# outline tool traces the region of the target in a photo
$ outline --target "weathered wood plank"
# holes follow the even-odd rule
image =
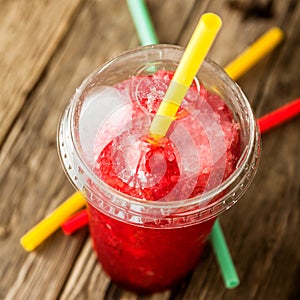
[[[247,225],[242,229],[241,236],[247,236],[248,245],[253,245],[255,250],[251,254],[247,263],[243,269],[245,282],[248,287],[252,285],[251,295],[256,299],[299,299],[299,287],[298,283],[300,259],[299,245],[300,241],[298,230],[300,223],[299,198],[299,175],[300,136],[299,134],[300,122],[299,118],[263,137],[263,147],[261,167],[252,190],[252,197],[248,198],[249,208],[254,207],[256,215],[250,214],[246,220],[251,224],[256,224],[257,228],[247,231]],[[296,62],[300,59],[299,31],[300,25],[300,7],[299,3],[295,8],[286,10],[282,25],[287,34],[287,38],[278,55],[278,59],[274,61],[269,73],[258,93],[260,99],[256,99],[258,115],[275,108],[300,95],[299,70]],[[246,243],[240,247],[239,253],[249,255]],[[243,293],[248,288],[244,285]],[[256,197],[255,201],[251,200]]]
[[[62,288],[84,239],[84,233],[80,234],[81,239],[65,237],[59,232],[37,250],[35,258],[29,268],[30,272],[26,272],[28,255],[19,245],[18,241],[22,234],[51,211],[73,191],[60,166],[56,148],[56,130],[59,117],[74,91],[86,75],[92,71],[95,67],[114,55],[128,48],[128,42],[134,34],[133,26],[130,27],[130,18],[124,7],[124,1],[107,1],[103,2],[87,1],[82,8],[74,25],[75,29],[71,31],[47,67],[47,72],[32,93],[3,145],[0,156],[1,168],[0,174],[1,186],[1,195],[10,195],[1,201],[1,235],[0,246],[1,250],[0,267],[1,277],[0,298],[4,298],[8,292],[12,299],[32,299],[56,299]],[[24,270],[26,274],[21,285],[18,275],[19,270]],[[118,22],[108,14],[108,11],[118,16]],[[124,31],[125,23],[128,30]],[[57,276],[52,275],[59,272]]]
[[[85,231],[80,233],[71,241],[60,232],[50,239],[47,244],[41,246],[37,251],[24,255],[20,255],[20,251],[14,251],[13,253],[7,254],[9,258],[19,255],[19,259],[10,263],[7,267],[12,270],[6,270],[5,274],[1,275],[3,279],[1,285],[5,286],[1,291],[1,299],[57,299],[61,289],[61,285],[65,280],[72,266],[72,262],[76,259],[77,255],[86,236]],[[16,240],[14,245],[10,242],[10,251],[12,252],[13,246],[18,247]]]
[[[28,94],[36,83],[41,74],[60,41],[68,29],[73,16],[80,4],[81,0],[56,2],[56,1],[16,1],[1,1],[0,6],[0,38],[1,42],[0,53],[0,65],[1,69],[0,76],[1,87],[0,96],[0,118],[1,122],[0,133],[0,145],[7,134],[22,106],[26,100]]]
[[[298,249],[299,241],[299,143],[299,118],[265,136],[261,164],[257,177],[244,199],[221,218],[225,233],[241,279],[241,286],[234,290],[225,290],[210,244],[208,244],[197,268],[190,278],[175,290],[148,296],[140,296],[125,291],[111,284],[96,260],[85,229],[72,237],[66,237],[59,231],[33,253],[27,255],[17,242],[23,233],[52,210],[73,191],[61,169],[56,152],[56,128],[60,114],[74,91],[84,77],[98,65],[122,51],[136,46],[138,41],[124,1],[120,0],[84,1],[63,43],[51,45],[53,54],[43,59],[45,66],[38,64],[40,73],[36,72],[33,80],[29,66],[23,76],[30,78],[31,84],[25,86],[23,80],[20,88],[24,97],[14,98],[18,107],[16,111],[22,110],[6,137],[0,153],[0,190],[2,197],[0,204],[0,299],[7,299],[212,299],[297,299],[300,290],[298,286],[300,255]],[[219,13],[224,21],[224,27],[210,55],[223,65],[227,63],[268,27],[280,24],[287,33],[287,39],[281,48],[265,59],[239,81],[259,115],[277,107],[300,94],[297,64],[299,60],[299,34],[300,6],[297,1],[273,1],[271,18],[253,18],[252,14],[245,19],[252,1],[188,1],[185,8],[179,0],[158,1],[148,0],[149,6],[159,38],[162,42],[185,44],[191,33],[200,14],[207,10]],[[9,19],[8,12],[13,15],[22,12],[11,12],[13,0],[0,3],[0,16]],[[61,23],[67,22],[62,32],[66,32],[71,18],[75,12],[75,7],[73,13],[66,14],[66,19],[59,14]],[[4,91],[9,89],[12,73],[8,73]],[[27,99],[27,92],[36,86]],[[40,77],[46,65],[48,70]],[[6,39],[0,34],[0,42]]]
[[[64,289],[60,298],[61,300],[84,299],[101,299],[105,296],[106,289],[109,284],[109,279],[101,269],[101,268],[97,261],[91,245],[91,241],[89,239],[85,244],[82,251],[75,264],[69,279]]]
[[[222,282],[212,253],[205,259],[201,258],[200,264],[196,270],[184,295],[179,295],[178,299],[297,299],[299,295],[299,287],[298,283],[300,258],[298,229],[300,221],[299,214],[299,167],[300,143],[299,128],[300,124],[299,118],[277,129],[263,137],[263,149],[260,168],[252,186],[241,201],[227,213],[221,217],[224,230],[241,279],[241,285],[234,290],[225,290],[222,286]],[[258,115],[274,109],[300,95],[299,76],[298,64],[294,62],[299,61],[299,25],[300,6],[294,1],[287,2],[273,1],[273,17],[269,19],[250,18],[244,19],[242,12],[234,11],[224,2],[220,3],[215,1],[206,8],[220,14],[224,21],[224,27],[210,55],[223,65],[238,54],[254,38],[271,26],[277,25],[282,26],[287,36],[285,43],[276,51],[261,62],[239,81],[253,105]],[[242,1],[246,5],[251,5],[251,1]],[[227,48],[221,45],[235,45]],[[184,41],[187,33],[182,36]],[[198,4],[200,12],[202,6]],[[198,15],[195,8],[194,13]]]
[[[177,44],[180,33],[184,30],[187,21],[190,15],[196,1],[192,0],[181,1],[179,0],[173,0],[161,1],[153,0],[145,1],[149,10],[154,26],[156,32],[160,43],[173,44]],[[206,0],[201,2],[207,2]],[[169,25],[172,24],[172,26]]]

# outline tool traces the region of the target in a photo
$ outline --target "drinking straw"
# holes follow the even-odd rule
[[[87,209],[82,209],[82,210],[75,214],[69,217],[61,226],[61,227],[63,231],[66,235],[70,235],[74,233],[84,226],[88,225],[89,220],[88,219],[88,214]]]
[[[220,268],[224,284],[227,289],[232,289],[238,286],[240,282],[235,266],[225,239],[219,219],[216,219],[211,232],[210,237],[212,247],[216,256],[219,267]]]
[[[71,216],[70,218],[61,225],[63,231],[66,235],[70,235],[82,227],[88,224],[89,219],[88,218],[88,214],[86,209],[84,209]]]
[[[150,127],[150,134],[155,137],[164,137],[174,119],[180,105],[193,80],[215,39],[221,27],[222,23],[221,18],[212,13],[207,13],[202,15],[181,59],[164,97],[154,117]]]
[[[258,119],[258,123],[260,130],[261,134],[272,128],[279,125],[288,120],[294,117],[299,114],[300,114],[300,97],[281,107],[270,113],[269,113]]]
[[[144,1],[138,0],[127,0],[127,4],[138,35],[140,41],[142,45],[157,44],[158,40],[150,18],[149,13]]]
[[[233,61],[228,65],[225,68],[226,73],[234,80],[236,80],[244,74],[252,67],[262,58],[272,50],[282,41],[284,34],[282,30],[278,27],[272,27],[244,51]]]
[[[26,251],[31,251],[35,249],[39,245],[55,231],[59,228],[62,223],[68,219],[68,217],[81,208],[85,205],[85,200],[80,192],[76,192],[58,207],[48,216],[40,222],[21,238],[20,241],[21,244]]]
[[[279,125],[293,118],[300,114],[300,97],[283,106],[263,116],[258,119],[258,124],[260,131],[262,134]],[[84,226],[88,224],[88,217],[87,210],[83,208],[79,213],[72,216],[62,225],[63,230],[65,234],[69,235],[75,232]],[[225,240],[222,232],[220,222],[215,222],[212,233],[212,242],[218,241],[214,247],[216,249],[219,244],[225,243],[225,244],[220,247],[222,251],[228,251]],[[228,254],[221,254],[221,252],[219,257],[228,256]],[[67,228],[66,232],[64,228]]]
[[[222,271],[222,276],[227,288],[230,289],[237,287],[240,283],[238,275],[235,268],[231,266],[234,266],[230,253],[225,240],[224,236],[220,230],[219,231],[220,225],[218,218],[215,222],[214,227],[215,227],[214,232],[210,237],[217,260]]]

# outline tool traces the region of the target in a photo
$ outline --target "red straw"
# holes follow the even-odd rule
[[[274,127],[275,127],[290,119],[294,117],[300,113],[300,98],[297,99],[285,105],[270,113],[265,115],[258,119],[258,123],[260,130],[261,133],[263,133]]]
[[[63,231],[66,235],[70,235],[81,228],[82,227],[88,224],[88,214],[86,209],[84,209],[73,215],[66,221],[61,225]]]
[[[265,115],[258,119],[258,123],[261,134],[287,121],[300,114],[300,98],[299,98],[285,105],[270,113]],[[70,235],[78,230],[82,227],[88,224],[88,217],[87,210],[85,209],[70,217],[62,226],[63,231],[66,235]]]

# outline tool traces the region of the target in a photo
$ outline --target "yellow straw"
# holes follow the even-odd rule
[[[155,137],[161,137],[165,136],[187,91],[199,69],[211,46],[222,24],[220,17],[212,13],[206,13],[201,17],[197,26],[192,36],[177,68],[173,78],[153,120],[150,129],[150,134]]]
[[[48,216],[39,223],[26,234],[21,238],[20,242],[23,247],[26,251],[31,251],[35,249],[39,245],[55,231],[59,228],[61,224],[67,220],[70,216],[86,204],[85,199],[80,192],[76,192]]]
[[[274,27],[270,29],[257,40],[249,47],[244,51],[233,61],[228,65],[225,68],[226,73],[234,80],[236,80],[244,74],[263,57],[277,46],[282,40],[284,35],[282,30],[278,27]]]
[[[20,241],[25,250],[32,251],[56,230],[70,216],[86,204],[85,200],[80,192],[76,192],[69,198],[50,215],[43,220],[22,237]],[[273,50],[276,45],[283,39],[283,31],[277,27],[274,27],[269,30],[248,48],[238,56],[238,57],[225,67],[226,72],[232,79],[236,80],[249,70],[250,68],[269,52]],[[183,81],[187,83],[187,80]]]

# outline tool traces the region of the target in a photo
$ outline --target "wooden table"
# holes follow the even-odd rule
[[[300,150],[299,117],[263,136],[263,149],[258,173],[251,187],[241,201],[220,217],[241,281],[240,286],[233,290],[225,290],[210,243],[206,248],[197,268],[189,278],[174,290],[155,295],[141,296],[122,290],[115,286],[103,272],[92,250],[87,228],[68,238],[59,230],[35,251],[27,254],[21,247],[18,239],[36,223],[74,192],[59,164],[56,146],[56,130],[59,118],[75,89],[90,72],[110,58],[125,50],[135,48],[139,43],[125,1],[117,0],[12,1],[0,1],[0,117],[1,121],[0,134],[0,195],[0,299],[152,299],[299,299],[300,295],[300,226],[299,186],[300,180]],[[216,12],[223,18],[224,26],[209,56],[224,66],[267,29],[275,25],[281,26],[286,33],[286,39],[282,45],[245,75],[239,82],[258,117],[300,96],[299,66],[300,56],[300,2],[296,0],[279,1],[247,0],[234,1],[150,0],[147,2],[160,42],[185,45],[200,15],[208,11]]]

